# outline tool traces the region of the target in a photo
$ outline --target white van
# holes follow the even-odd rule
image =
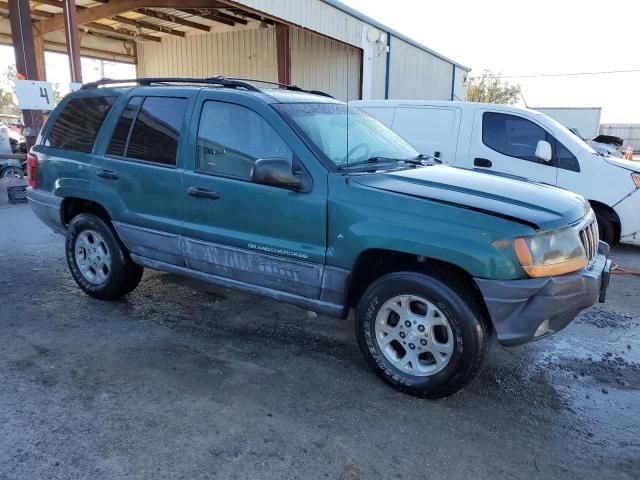
[[[462,168],[498,172],[558,186],[579,193],[589,200],[597,215],[601,238],[608,243],[622,243],[640,245],[640,164],[596,153],[591,147],[555,120],[537,111],[504,105],[444,101],[354,101],[349,104],[365,111],[401,135],[422,153],[440,158],[443,163]]]

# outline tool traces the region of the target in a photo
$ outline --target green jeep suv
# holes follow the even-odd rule
[[[518,345],[558,331],[599,298],[603,302],[609,275],[608,245],[599,241],[594,213],[583,197],[554,187],[445,166],[425,156],[373,118],[320,92],[307,92],[295,87],[259,88],[247,81],[217,77],[206,79],[141,79],[129,82],[99,81],[65,97],[49,118],[28,158],[30,207],[43,222],[66,237],[66,259],[77,285],[92,297],[111,301],[136,289],[145,267],[170,272],[296,304],[306,309],[344,318],[355,308],[355,329],[361,352],[379,376],[399,390],[434,399],[458,391],[480,372],[494,335],[502,345]]]

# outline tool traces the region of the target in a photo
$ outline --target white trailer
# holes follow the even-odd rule
[[[599,135],[600,127],[601,107],[540,107],[531,107],[536,110],[554,119],[570,130],[577,129],[586,139],[591,139]]]

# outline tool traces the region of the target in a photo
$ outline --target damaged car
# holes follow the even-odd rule
[[[494,337],[505,346],[521,345],[562,330],[584,309],[605,298],[610,266],[607,244],[599,240],[596,215],[584,197],[552,186],[444,166],[419,152],[374,118],[325,94],[284,85],[263,88],[245,80],[216,77],[205,79],[138,79],[125,84],[103,79],[65,97],[51,114],[28,158],[30,207],[42,221],[65,237],[65,252],[69,270],[80,289],[98,300],[115,300],[134,291],[147,267],[298,305],[304,309],[344,318],[354,309],[356,337],[365,360],[381,378],[400,391],[435,399],[457,392],[479,375]]]

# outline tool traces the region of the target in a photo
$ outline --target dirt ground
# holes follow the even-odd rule
[[[123,301],[109,303],[90,299],[79,290],[68,273],[63,255],[63,239],[39,223],[26,206],[0,208],[0,479],[201,479],[292,478],[385,479],[638,478],[640,467],[640,277],[613,277],[607,304],[587,310],[563,332],[542,341],[509,350],[496,345],[480,378],[459,394],[440,401],[419,400],[387,388],[366,366],[357,349],[351,322],[316,316],[292,306],[149,270],[137,290]],[[623,267],[640,269],[640,249],[615,248],[613,259]]]

